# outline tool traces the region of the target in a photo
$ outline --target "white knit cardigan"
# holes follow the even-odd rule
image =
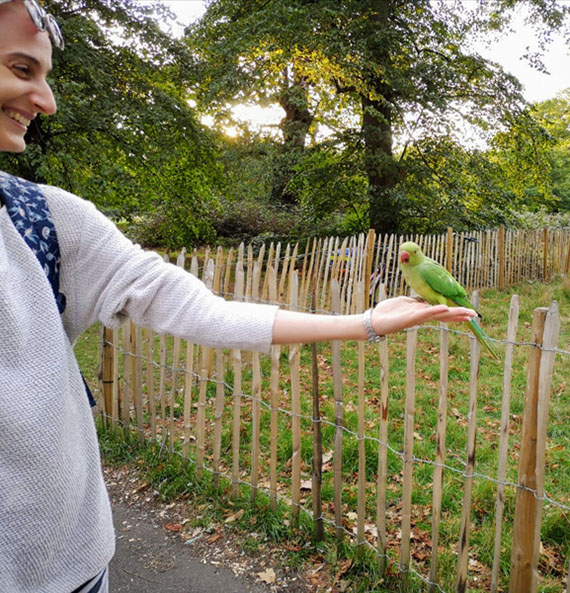
[[[54,220],[62,257],[60,290],[67,296],[67,307],[63,316],[59,315],[51,288],[36,258],[13,225],[4,206],[0,211],[0,593],[69,593],[92,577],[108,563],[114,553],[114,536],[110,506],[103,479],[93,419],[71,345],[84,330],[98,320],[113,328],[128,318],[155,331],[177,335],[205,345],[269,351],[276,307],[232,302],[213,296],[197,278],[130,243],[93,205],[57,188],[43,187]]]

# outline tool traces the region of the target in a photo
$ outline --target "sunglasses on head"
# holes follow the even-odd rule
[[[38,3],[37,0],[22,0],[23,3],[27,10],[29,15],[37,29],[42,32],[47,31],[54,45],[59,49],[64,49],[64,42],[61,30],[54,17],[46,12]],[[13,0],[0,0],[0,5],[15,1]]]

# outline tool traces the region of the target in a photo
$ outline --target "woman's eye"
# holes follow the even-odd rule
[[[13,66],[13,68],[16,72],[18,75],[22,75],[27,76],[30,74],[30,68],[26,65],[17,65]]]

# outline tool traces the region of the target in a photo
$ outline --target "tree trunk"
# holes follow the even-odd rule
[[[280,125],[284,138],[282,155],[274,164],[274,179],[272,193],[274,200],[290,204],[296,203],[296,196],[288,191],[287,187],[294,173],[294,167],[305,149],[306,138],[314,118],[309,109],[309,100],[306,80],[295,73],[290,77],[288,68],[283,73],[284,84],[279,99],[279,103],[286,113]]]
[[[397,164],[393,158],[392,147],[392,130],[391,107],[387,101],[373,100],[366,96],[360,96],[363,110],[362,128],[365,145],[365,168],[368,180],[370,226],[378,233],[392,233],[397,231],[400,220],[399,206],[395,190],[398,179]]]

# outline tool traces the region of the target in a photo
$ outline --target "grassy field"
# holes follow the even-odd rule
[[[510,418],[509,462],[506,482],[516,482],[530,333],[533,310],[557,300],[561,311],[561,330],[553,380],[547,448],[546,493],[556,504],[544,504],[540,592],[561,592],[570,553],[570,513],[564,508],[570,505],[570,459],[566,452],[570,433],[570,278],[549,284],[528,283],[505,291],[486,291],[480,295],[485,329],[492,338],[505,339],[511,295],[519,294],[521,307],[513,373]],[[282,504],[277,514],[270,513],[264,496],[251,506],[247,486],[236,505],[244,507],[244,515],[233,527],[250,533],[254,516],[256,528],[272,538],[299,542],[300,550],[292,554],[290,561],[299,563],[315,557],[324,558],[335,576],[345,567],[340,579],[353,591],[392,591],[397,574],[402,491],[403,412],[405,399],[405,333],[390,338],[390,384],[388,482],[388,541],[391,561],[384,579],[378,572],[373,551],[358,552],[351,545],[336,546],[331,532],[324,546],[305,547],[310,538],[310,521],[306,516],[297,530],[287,519],[287,504]],[[479,376],[476,460],[470,542],[469,591],[488,591],[493,552],[498,442],[503,378],[503,366],[483,355]],[[412,548],[413,568],[423,576],[429,575],[433,466],[439,378],[439,330],[423,327],[418,336],[414,446],[413,538]],[[447,452],[440,535],[440,586],[445,592],[454,590],[464,483],[469,393],[469,339],[462,333],[451,333],[450,340]],[[135,461],[147,469],[148,478],[165,496],[188,495],[213,498],[211,520],[223,520],[227,507],[228,483],[213,492],[209,486],[209,476],[198,484],[191,466],[176,456],[168,462],[151,444],[142,448],[118,441],[109,431],[101,430],[102,448],[108,462]],[[354,530],[357,489],[358,457],[356,384],[357,372],[356,344],[346,344],[343,348],[344,425],[343,462],[343,506],[346,530]],[[367,499],[367,537],[372,541],[374,533],[376,472],[378,451],[379,363],[375,349],[367,345],[365,438]],[[330,345],[318,344],[319,379],[324,451],[323,484],[324,517],[334,519],[332,456],[335,429]],[[310,480],[312,455],[311,403],[311,348],[301,348],[302,415],[302,480]],[[286,499],[290,488],[291,416],[284,413],[279,416],[278,468],[280,492]],[[77,341],[76,352],[87,378],[96,386],[98,331],[94,328]],[[501,585],[507,589],[510,560],[510,536],[516,489],[507,486],[501,574]],[[251,465],[251,409],[247,401],[242,410],[241,470],[246,477]],[[231,405],[225,406],[222,467],[225,472],[231,466]],[[261,408],[261,473],[266,476],[269,412]],[[281,385],[281,407],[290,409],[290,384],[284,374]],[[412,576],[409,583],[410,591],[425,591],[425,583]],[[251,369],[245,369],[243,390],[246,394],[251,384]],[[310,489],[305,491],[302,506],[311,510]],[[264,376],[268,377],[268,359],[263,358]],[[215,387],[209,386],[208,399],[215,398]],[[225,381],[230,386],[234,377],[227,371]],[[182,407],[180,401],[174,415],[180,417]],[[284,365],[288,354],[285,348],[282,355]],[[263,393],[269,385],[264,380]]]

